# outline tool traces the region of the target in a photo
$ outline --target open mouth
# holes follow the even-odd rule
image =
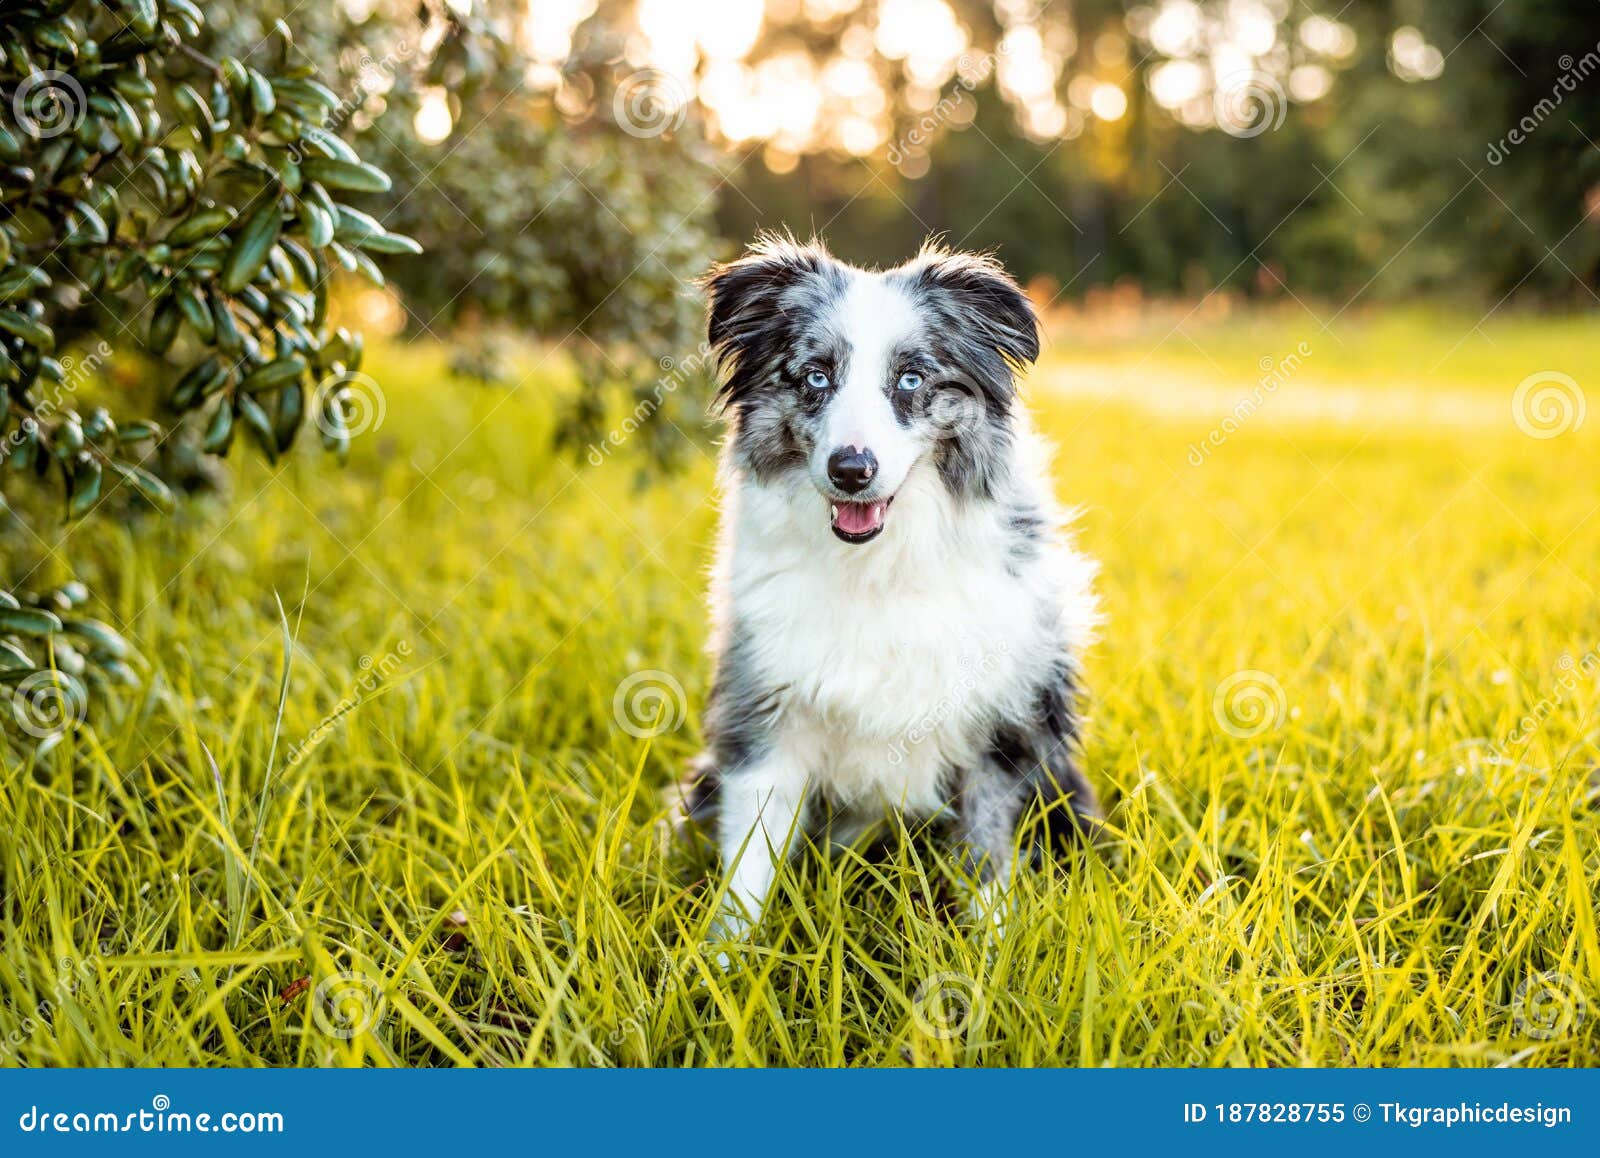
[[[844,542],[855,544],[868,542],[880,534],[884,527],[887,509],[894,499],[892,495],[887,499],[862,503],[831,501],[831,526],[835,535]]]

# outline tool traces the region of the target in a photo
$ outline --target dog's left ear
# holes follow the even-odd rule
[[[786,349],[786,333],[794,320],[786,308],[787,294],[806,279],[823,277],[835,265],[819,241],[800,244],[787,234],[761,234],[741,258],[715,266],[700,282],[708,298],[707,339],[723,377],[722,399],[733,399],[771,372],[773,362]]]
[[[922,288],[955,323],[976,333],[985,346],[1005,360],[1015,370],[1036,361],[1040,353],[1039,327],[1036,313],[1026,293],[992,255],[951,252],[929,243],[908,268]]]

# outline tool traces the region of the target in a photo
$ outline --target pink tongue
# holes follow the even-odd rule
[[[881,503],[838,503],[838,512],[834,522],[835,526],[849,534],[859,534],[875,530],[883,523],[885,504]]]

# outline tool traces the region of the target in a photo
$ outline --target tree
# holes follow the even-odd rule
[[[309,421],[335,456],[348,452],[350,388],[361,367],[362,337],[328,323],[329,281],[337,269],[383,282],[372,256],[413,254],[419,246],[348,203],[353,195],[385,192],[391,180],[329,128],[340,101],[294,53],[292,34],[281,21],[256,53],[214,57],[202,51],[205,17],[191,0],[35,0],[0,8],[0,429],[5,454],[0,519],[47,518],[36,492],[53,491],[64,500],[65,517],[76,521],[128,496],[146,507],[169,508],[174,498],[156,463],[179,429],[194,428],[201,455],[223,457],[241,436],[271,461],[286,452]],[[15,590],[27,577],[0,573],[0,679],[22,685],[13,722],[52,745],[62,734],[49,716],[80,711],[88,684],[136,680],[128,644],[111,626],[84,613],[88,592],[77,582],[37,595]],[[144,410],[76,409],[75,397],[115,350],[144,357],[158,383],[163,422]]]
[[[803,56],[811,62],[792,70],[822,76],[844,64],[869,98],[829,96],[801,142],[777,135],[763,150],[781,164],[740,179],[744,196],[725,198],[719,210],[725,230],[736,237],[783,222],[827,222],[836,247],[855,258],[896,261],[926,228],[973,246],[996,246],[1014,272],[1083,290],[1129,278],[1156,293],[1196,294],[1213,289],[1336,301],[1429,292],[1498,301],[1516,292],[1588,306],[1600,281],[1600,153],[1593,128],[1600,116],[1600,20],[1594,5],[1555,0],[1396,3],[1391,0],[1302,0],[1253,4],[1200,0],[1030,5],[997,0],[866,0],[851,6],[786,5],[786,25],[769,21],[743,64]],[[916,81],[917,60],[878,31],[887,15],[920,22],[944,4],[960,24],[954,78]],[[834,124],[847,117],[872,121],[857,150],[842,148]],[[745,105],[732,99],[707,115],[727,126]]]
[[[702,364],[702,306],[691,282],[723,253],[713,225],[719,172],[691,111],[649,88],[654,71],[631,68],[623,57],[633,6],[608,0],[573,26],[570,44],[557,59],[541,59],[515,31],[530,15],[526,0],[479,0],[471,5],[429,0],[373,0],[355,12],[347,5],[297,7],[289,0],[224,1],[211,35],[214,52],[231,52],[260,40],[276,13],[294,14],[297,56],[328,78],[342,97],[336,116],[366,156],[393,175],[396,185],[382,212],[385,222],[422,242],[428,261],[381,263],[401,297],[411,332],[436,336],[467,350],[463,363],[484,367],[501,330],[554,340],[574,363],[584,388],[559,400],[560,439],[575,450],[602,444],[608,404],[620,386],[636,438],[658,465],[683,454],[703,430],[704,375],[679,369]]]

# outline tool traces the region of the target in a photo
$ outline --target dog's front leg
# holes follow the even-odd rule
[[[778,866],[788,859],[795,837],[805,824],[807,776],[797,764],[774,755],[725,777],[721,787],[718,823],[723,866],[728,878],[721,910],[712,930],[713,940],[742,938],[760,918]],[[717,959],[725,969],[729,963],[725,952]]]
[[[1027,792],[1017,776],[990,759],[985,759],[962,776],[957,801],[957,835],[966,850],[970,866],[979,883],[970,905],[973,917],[999,931],[1003,930],[1005,901],[1014,865],[1017,826],[1027,800]]]

